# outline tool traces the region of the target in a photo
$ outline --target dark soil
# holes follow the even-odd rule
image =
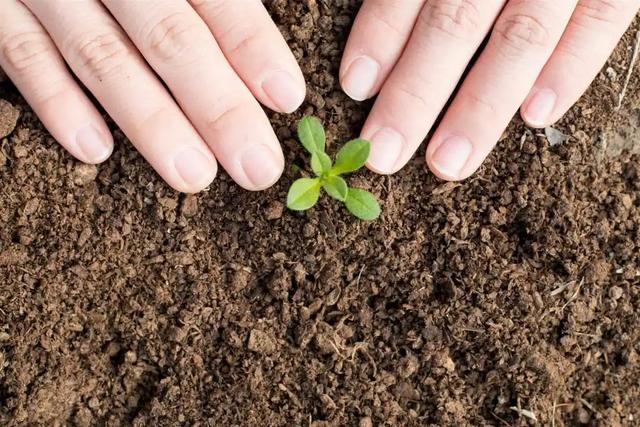
[[[440,182],[427,172],[421,155],[393,178],[362,172],[351,181],[377,194],[385,210],[379,222],[365,223],[353,219],[337,204],[325,199],[307,215],[283,210],[286,189],[296,175],[288,171],[278,185],[264,193],[246,193],[223,174],[208,191],[196,196],[179,195],[168,188],[116,130],[117,147],[111,160],[97,168],[77,163],[54,142],[8,81],[0,84],[0,96],[12,105],[2,107],[4,123],[17,109],[21,118],[10,136],[0,142],[0,425],[88,425],[313,426],[534,425],[514,407],[534,412],[540,425],[636,425],[640,419],[640,156],[637,143],[640,120],[640,80],[634,75],[622,109],[614,111],[631,60],[636,24],[586,97],[556,127],[570,137],[568,143],[551,148],[545,136],[529,130],[516,118],[496,151],[477,175],[460,185]],[[301,113],[314,113],[328,123],[330,138],[342,141],[357,134],[369,107],[351,101],[340,91],[337,76],[340,55],[359,1],[279,0],[267,3],[302,64],[310,89],[308,102],[298,115],[271,117],[291,164],[303,154],[292,132]]]

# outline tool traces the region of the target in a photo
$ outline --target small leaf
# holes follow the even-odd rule
[[[323,183],[323,187],[329,196],[342,202],[344,202],[347,200],[349,189],[347,184],[345,180],[338,176],[329,176]]]
[[[368,221],[377,219],[380,215],[381,209],[379,204],[373,195],[368,191],[352,188],[349,190],[347,199],[345,204],[348,210],[356,217],[363,220]]]
[[[312,169],[317,176],[321,176],[322,174],[327,173],[331,170],[332,164],[331,158],[325,153],[321,151],[317,151],[312,154],[311,161],[311,165]]]
[[[336,157],[336,163],[332,172],[337,175],[352,172],[362,168],[369,157],[371,146],[370,142],[362,139],[357,139],[348,142],[341,148]]]
[[[319,151],[325,152],[326,135],[322,124],[318,118],[307,116],[300,121],[298,127],[298,134],[300,141],[305,148],[312,154]]]
[[[319,179],[315,178],[301,178],[293,183],[289,190],[287,198],[287,207],[292,210],[299,211],[307,210],[314,206],[317,203],[320,193],[321,184]]]

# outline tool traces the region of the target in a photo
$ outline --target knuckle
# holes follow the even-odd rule
[[[479,26],[480,14],[477,6],[474,0],[447,0],[436,2],[428,2],[426,8],[419,21],[419,25],[423,25],[428,29],[435,29],[456,38],[468,39],[478,30]]]
[[[532,48],[546,47],[550,42],[550,34],[549,30],[542,22],[542,21],[534,16],[526,14],[515,14],[500,19],[494,28],[494,35],[503,51],[511,56],[517,56]]]
[[[194,45],[194,40],[197,40],[196,27],[183,13],[175,13],[169,15],[154,23],[147,32],[145,39],[147,42],[147,50],[153,55],[164,60],[168,60],[182,58],[187,50]]]
[[[217,103],[218,107],[211,110],[205,119],[205,126],[212,132],[217,133],[229,127],[229,124],[233,122],[235,117],[236,120],[246,115],[246,111],[241,103],[233,102],[232,101],[226,102],[222,101]]]
[[[577,7],[577,11],[574,16],[578,19],[593,21],[608,24],[612,24],[618,22],[622,14],[628,5],[626,2],[618,0],[584,0],[579,3]]]
[[[426,89],[428,86],[416,81],[410,83],[404,82],[395,86],[394,89],[399,97],[404,101],[402,102],[411,104],[412,109],[422,116],[422,115],[427,114],[433,110],[433,103],[424,95],[431,92]]]
[[[88,73],[90,77],[100,81],[108,80],[123,75],[123,68],[132,55],[132,50],[125,38],[119,32],[111,32],[107,33],[102,33],[92,34],[79,38],[80,41],[75,48],[79,57],[84,71]]]
[[[467,92],[469,93],[464,94],[464,99],[468,105],[468,111],[474,111],[477,115],[485,117],[493,117],[497,115],[498,111],[495,105],[490,101],[479,95],[475,93]]]
[[[51,41],[43,34],[39,32],[25,32],[16,34],[10,34],[0,37],[0,42],[3,46],[2,50],[9,66],[19,72],[26,72],[34,69],[38,69],[51,58],[53,47]]]

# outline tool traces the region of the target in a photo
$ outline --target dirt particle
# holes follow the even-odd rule
[[[545,130],[545,134],[550,145],[553,147],[564,144],[568,140],[568,136],[559,130],[552,127],[546,127]]]
[[[84,186],[92,182],[96,179],[98,173],[98,169],[95,165],[85,164],[80,163],[74,168],[73,175],[73,179],[75,184],[79,186]]]
[[[182,208],[181,210],[183,215],[188,218],[194,217],[198,212],[198,197],[195,195],[186,195],[182,202]]]
[[[369,417],[365,417],[361,419],[359,423],[359,427],[373,427],[373,423],[371,418]]]
[[[258,353],[267,355],[272,354],[277,350],[277,345],[275,340],[268,334],[262,331],[256,329],[252,329],[250,333],[247,348],[251,351]]]
[[[609,290],[609,295],[611,299],[616,300],[620,299],[623,296],[624,292],[622,288],[618,286],[612,286]]]
[[[4,99],[0,99],[0,139],[5,137],[11,134],[14,130],[17,124],[20,114],[19,110],[10,103]]]
[[[265,211],[265,218],[271,221],[279,219],[282,217],[284,210],[284,204],[276,200],[270,202]]]
[[[419,361],[414,355],[410,354],[406,356],[401,360],[398,370],[399,377],[406,379],[410,377],[416,373],[419,367]]]

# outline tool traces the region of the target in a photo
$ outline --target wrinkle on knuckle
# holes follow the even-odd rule
[[[582,0],[578,5],[574,17],[574,21],[579,21],[579,23],[586,21],[597,22],[605,24],[613,24],[618,22],[626,5],[624,1],[616,0]]]
[[[166,16],[153,24],[146,32],[144,38],[147,50],[153,55],[163,60],[177,59],[182,58],[198,38],[196,32],[196,26],[182,13],[174,13]]]
[[[252,30],[248,30],[242,33],[242,35],[229,46],[227,50],[227,55],[231,56],[237,53],[247,49],[253,45],[259,45],[259,44],[263,37],[262,33],[258,31]]]
[[[550,34],[549,30],[537,16],[522,13],[511,15],[500,19],[494,28],[493,34],[503,52],[511,56],[517,57],[532,49],[547,47],[550,42]]]
[[[497,110],[496,106],[487,100],[480,96],[473,93],[465,93],[466,103],[468,103],[469,107],[468,111],[473,111],[477,113],[479,112],[481,116],[493,117],[497,114]]]
[[[31,70],[38,69],[45,63],[52,58],[53,45],[46,35],[36,31],[37,32],[23,32],[15,34],[8,34],[0,37],[0,42],[3,54],[7,61],[9,66],[19,72],[27,72]]]
[[[83,67],[91,78],[101,81],[108,80],[123,74],[123,68],[126,63],[132,56],[132,50],[122,34],[116,32],[101,32],[94,34],[90,34],[84,37],[81,37],[76,49]]]
[[[229,126],[229,121],[232,121],[234,117],[242,117],[243,107],[240,103],[228,101],[230,102],[220,102],[219,107],[212,110],[205,119],[205,125],[211,132],[218,133],[222,131]]]
[[[430,29],[435,29],[452,37],[467,40],[478,30],[480,23],[480,14],[477,6],[474,0],[447,0],[439,2],[428,2],[424,12],[421,16],[418,24]]]

